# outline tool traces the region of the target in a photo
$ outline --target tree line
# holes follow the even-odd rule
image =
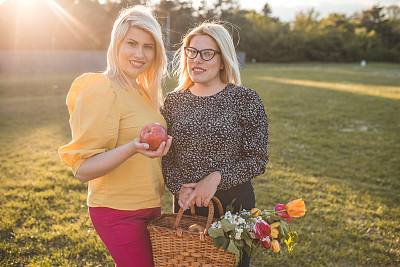
[[[273,16],[273,11],[267,3],[261,12],[241,9],[238,0],[215,0],[213,4],[209,4],[204,0],[195,8],[191,1],[179,0],[163,0],[152,3],[142,0],[32,0],[28,1],[16,0],[6,0],[0,6],[0,32],[2,39],[0,50],[105,50],[108,46],[113,23],[121,9],[128,6],[140,4],[149,6],[153,10],[162,26],[166,40],[166,45],[169,50],[174,50],[178,47],[182,37],[189,29],[206,20],[223,20],[231,32],[238,51],[246,52],[246,59],[261,62],[294,62],[307,61],[352,62],[361,60],[393,62],[400,62],[400,6],[393,5],[386,7],[375,5],[368,9],[357,12],[350,16],[343,14],[333,13],[324,18],[314,9],[299,11],[292,22],[284,22]]]

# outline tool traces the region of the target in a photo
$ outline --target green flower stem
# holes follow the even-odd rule
[[[266,214],[267,216],[275,214],[282,212],[286,212],[285,211],[287,212],[287,209],[283,209],[285,210],[276,211],[271,213]]]

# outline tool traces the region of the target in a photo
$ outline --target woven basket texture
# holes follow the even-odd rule
[[[200,233],[188,231],[189,226],[195,224],[203,226],[207,229],[210,225],[207,221],[211,222],[213,214],[209,214],[209,218],[196,215],[182,215],[183,211],[181,209],[180,214],[164,214],[151,221],[148,226],[152,245],[154,263],[156,267],[172,266],[177,267],[185,266],[202,267],[232,267],[236,266],[235,256],[232,252],[224,251],[222,248],[218,249],[214,246],[214,239],[202,232]],[[173,225],[178,226],[176,229]]]

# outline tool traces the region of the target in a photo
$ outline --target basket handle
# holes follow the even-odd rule
[[[206,234],[211,225],[213,219],[214,213],[214,205],[212,201],[210,201],[208,206],[209,210],[207,221],[205,229],[204,234]],[[183,210],[181,207],[178,213],[173,227],[176,229],[177,228],[178,228],[180,222],[184,211]],[[221,203],[217,197],[216,199],[215,195],[212,199],[217,205],[218,211],[219,209],[219,214],[222,215],[223,213],[223,208]],[[191,206],[191,211],[192,215],[195,215],[194,205]]]
[[[222,205],[220,201],[217,197],[213,196],[212,199],[217,205],[218,210],[220,215],[223,215],[224,213]],[[196,215],[195,208],[193,204],[190,208],[191,212],[192,215]]]

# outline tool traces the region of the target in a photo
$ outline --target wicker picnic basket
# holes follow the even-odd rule
[[[148,228],[152,245],[154,263],[156,267],[172,266],[177,267],[185,266],[202,267],[218,267],[216,266],[232,267],[236,266],[235,256],[232,252],[224,251],[222,248],[218,249],[214,246],[214,239],[207,235],[207,231],[213,221],[214,206],[210,200],[208,217],[195,215],[194,206],[191,207],[192,215],[184,215],[181,208],[177,214],[163,214],[153,220],[149,223]],[[205,225],[205,231],[200,233],[188,231],[188,227],[194,224]],[[217,205],[221,215],[223,213],[223,209],[219,200],[214,197],[213,200]]]

